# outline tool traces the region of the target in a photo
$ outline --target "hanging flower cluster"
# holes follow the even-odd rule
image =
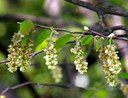
[[[81,47],[79,46],[81,45],[77,45],[73,48],[71,48],[71,51],[74,55],[75,53],[75,58],[74,63],[76,67],[76,71],[77,69],[79,73],[82,74],[85,72],[87,72],[88,66],[87,68],[88,64],[84,58],[83,52],[84,53]]]
[[[124,95],[128,95],[128,85],[123,83],[121,83],[121,87],[120,88],[124,94]]]
[[[30,40],[27,41],[25,46],[23,48],[21,45],[22,38],[25,36],[23,35],[22,34],[18,32],[19,33],[15,33],[11,41],[12,42],[9,46],[8,52],[9,52],[7,60],[10,61],[6,64],[8,65],[8,69],[11,73],[12,72],[16,71],[19,66],[20,70],[21,71],[25,72],[24,71],[30,66],[30,58],[29,54],[31,53],[32,49],[31,47],[33,46],[33,42]]]
[[[56,83],[60,82],[62,78],[62,71],[61,67],[57,66],[56,67],[56,68],[52,70],[52,75],[55,80]]]
[[[106,46],[100,47],[99,52],[100,52],[99,57],[103,63],[103,67],[105,75],[106,80],[107,78],[107,84],[108,82],[109,86],[116,86],[118,82],[117,77],[118,74],[121,70],[120,66],[121,64],[119,60],[118,61],[119,58],[117,54],[119,52],[115,51],[116,47],[115,45],[108,45]]]
[[[46,63],[44,63],[48,66],[48,70],[49,68],[52,72],[53,78],[54,78],[56,83],[61,81],[62,77],[62,74],[61,69],[58,65],[57,54],[57,48],[56,50],[54,42],[50,39],[48,42],[48,45],[46,49],[44,49],[44,52],[47,54],[44,56]]]
[[[43,50],[46,52],[46,56],[44,57],[46,61],[46,63],[45,63],[48,67],[48,69],[55,69],[58,63],[57,56],[57,51],[55,47],[55,45],[53,41],[48,41],[48,45],[46,49]]]

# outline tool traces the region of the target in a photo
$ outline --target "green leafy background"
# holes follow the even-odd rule
[[[89,82],[88,86],[84,89],[75,88],[65,89],[61,88],[51,87],[31,86],[35,89],[31,89],[30,87],[22,87],[18,89],[10,91],[7,95],[10,94],[10,97],[13,96],[13,98],[69,98],[125,98],[120,89],[120,86],[114,87],[108,87],[104,78],[104,74],[102,69],[102,65],[98,58],[98,53],[94,50],[99,49],[99,48],[102,43],[102,41],[101,37],[97,39],[97,43],[94,43],[94,48],[90,47],[93,46],[93,42],[95,42],[95,38],[91,35],[85,35],[87,36],[81,38],[80,41],[84,48],[85,46],[85,51],[84,49],[85,54],[89,54],[87,50],[90,50],[91,52],[87,58],[87,60],[89,63],[89,68],[87,73],[86,74],[88,78]],[[33,52],[38,51],[45,48],[47,44],[47,40],[51,34],[51,30],[47,29],[35,28],[35,27],[32,21],[26,19],[23,23],[21,20],[8,20],[2,19],[4,20],[0,20],[0,61],[2,61],[6,59],[8,52],[7,54],[8,45],[10,44],[12,36],[13,36],[14,32],[20,32],[25,36],[22,41],[20,45],[24,46],[29,38],[33,39],[34,43]],[[0,64],[0,91],[1,91],[7,87],[8,87],[28,81],[38,82],[45,83],[54,83],[54,79],[52,77],[51,71],[47,69],[47,66],[45,65],[45,61],[43,58],[45,55],[45,53],[41,53],[33,58],[30,63],[32,63],[30,68],[27,72],[23,73],[22,73],[18,71],[14,73],[9,73],[7,69],[7,65],[5,64]],[[52,37],[55,43],[55,49],[56,47],[58,51],[59,49],[58,55],[59,63],[62,69],[63,74],[63,78],[60,84],[73,84],[75,75],[78,74],[73,65],[73,60],[74,56],[70,53],[70,48],[74,47],[75,43],[66,44],[70,41],[74,41],[74,35],[73,35],[68,32],[59,32],[59,34],[54,34],[53,37]],[[57,20],[54,18],[50,17],[44,9],[44,4],[46,0],[0,0],[0,15],[3,15],[7,13],[19,13],[22,15],[27,14],[41,17],[54,19]],[[62,22],[69,21],[70,23],[73,21],[77,22],[84,25],[89,25],[91,24],[87,17],[83,14],[80,12],[78,7],[72,4],[66,2],[62,0],[63,5],[61,9],[61,16],[60,20],[64,21]],[[73,31],[84,31],[83,26],[78,25],[80,24],[74,25],[65,25],[61,26],[54,23],[55,22],[49,23],[47,23],[43,22],[45,23],[40,23],[38,24],[46,25],[50,27],[59,27],[67,29]],[[123,7],[128,8],[128,4],[127,0],[110,0],[110,1]],[[128,77],[128,73],[124,72],[123,72],[119,74],[119,79],[127,79]],[[122,69],[125,70],[123,58],[121,58],[122,64]],[[97,17],[95,13],[92,14],[92,15],[96,22],[97,18]],[[128,19],[126,18],[124,19],[125,24],[128,25]],[[4,87],[1,87],[2,84],[4,84]],[[16,23],[20,21],[20,24]],[[40,96],[37,97],[36,94]],[[33,29],[35,30],[33,33]],[[106,40],[106,44],[108,43]],[[32,92],[34,91],[35,93]]]

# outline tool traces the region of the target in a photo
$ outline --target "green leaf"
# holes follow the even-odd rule
[[[40,44],[42,42],[47,38],[50,36],[51,32],[51,30],[45,29],[37,35],[35,39],[35,41],[36,45]]]
[[[69,34],[65,35],[61,37],[56,41],[55,48],[60,48],[64,46],[70,39],[72,36],[72,34]]]
[[[105,45],[107,45],[111,44],[112,39],[111,38],[107,38],[105,41]]]
[[[30,20],[27,20],[23,21],[20,25],[20,30],[19,28],[20,33],[24,34],[25,35],[29,34],[29,32],[30,32],[34,29],[34,25],[32,21]]]
[[[86,45],[90,44],[93,40],[93,36],[91,35],[87,35],[85,36],[82,38],[81,38],[80,42],[81,40],[82,45]]]
[[[128,73],[126,72],[121,72],[117,75],[121,78],[128,79]]]
[[[30,36],[29,35],[25,35],[27,36],[24,36],[21,42],[21,47],[23,47],[27,44],[26,43],[28,40]]]
[[[101,45],[102,39],[101,37],[98,37],[97,41],[95,45],[95,49],[98,50],[99,49]]]

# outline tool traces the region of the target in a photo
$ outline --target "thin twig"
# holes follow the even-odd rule
[[[30,57],[32,58],[41,53],[45,51],[41,50],[40,51],[29,54]],[[3,64],[9,62],[8,60],[3,60],[5,61],[0,61],[0,64]]]
[[[73,32],[65,29],[59,28],[53,28],[57,31],[61,31],[73,33]],[[38,25],[40,24],[35,24],[36,27],[41,28],[50,29],[52,28],[48,26]]]
[[[40,51],[29,54],[29,55],[31,58],[34,57],[39,54],[43,52],[44,52],[44,50],[40,50]]]
[[[44,86],[53,87],[66,88],[70,88],[70,86],[68,85],[54,84],[47,84],[43,83],[31,82],[26,82],[12,87],[9,87],[5,89],[1,92],[1,95],[3,95],[9,91],[10,90],[14,90],[18,88],[23,87],[29,85],[34,85],[41,86],[46,87]]]
[[[5,89],[0,93],[0,95],[3,95],[8,92],[9,90],[14,90],[28,85],[36,85],[36,86],[42,86],[42,87],[58,87],[58,88],[68,89],[68,88],[78,88],[78,89],[82,89],[82,90],[94,90],[94,91],[98,91],[99,89],[96,88],[83,88],[83,87],[77,87],[73,85],[69,85],[69,84],[45,84],[45,83],[39,83],[39,82],[24,82],[25,83],[19,84],[14,86],[16,86],[9,87]],[[104,88],[103,86],[102,88]],[[101,89],[101,88],[100,89]]]
[[[84,26],[82,24],[77,22],[71,21],[65,21],[57,19],[45,17],[36,16],[27,14],[23,14],[22,12],[22,14],[18,13],[7,13],[9,14],[0,15],[0,20],[3,20],[1,21],[5,20],[6,21],[11,20],[18,21],[22,21],[26,19],[32,20],[33,22],[47,24],[55,24],[59,26],[75,25],[80,27]]]
[[[0,61],[0,64],[10,62],[7,60],[3,60],[5,61]]]
[[[90,29],[88,30],[92,33],[84,32],[76,32],[64,29],[60,28],[53,28],[58,31],[62,31],[74,34],[78,34],[89,35],[98,35],[102,37],[107,38],[108,36],[103,34]],[[126,27],[122,26],[114,26],[116,27],[112,27],[110,28],[114,31],[115,30],[121,29],[126,31],[128,29]],[[35,52],[28,55],[31,57],[31,58],[45,51],[42,50],[37,52]],[[114,37],[114,39],[116,39],[128,41],[128,38],[116,35],[118,36]],[[42,28],[51,29],[51,27],[47,26],[46,26],[35,24],[35,26]],[[5,61],[0,61],[0,64],[10,62],[7,60],[3,60]],[[66,44],[74,43],[75,41],[74,39],[73,41],[70,41]]]

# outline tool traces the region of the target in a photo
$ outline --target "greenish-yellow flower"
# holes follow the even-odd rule
[[[120,66],[121,64],[119,60],[118,61],[119,58],[117,54],[119,52],[115,51],[116,47],[115,45],[106,45],[108,46],[103,46],[99,49],[100,55],[99,53],[99,57],[103,64],[104,74],[105,72],[105,77],[107,80],[107,84],[108,82],[109,86],[116,86],[118,82],[117,76],[118,74],[121,70]]]
[[[56,83],[60,82],[62,79],[62,70],[60,66],[56,66],[56,68],[52,70],[52,75]]]
[[[12,72],[16,71],[18,67],[19,67],[21,71],[25,71],[30,65],[30,59],[29,54],[30,54],[32,50],[31,47],[33,46],[33,42],[30,40],[27,41],[25,46],[23,47],[22,48],[21,43],[23,36],[21,33],[15,33],[11,41],[12,42],[9,46],[8,52],[9,52],[7,60],[10,61],[6,64],[8,65],[8,69],[11,73]]]
[[[76,45],[74,48],[71,48],[71,52],[75,54],[75,58],[74,62],[76,69],[76,71],[77,69],[79,73],[82,74],[85,72],[87,72],[88,66],[87,68],[88,64],[84,58],[83,52],[84,53],[81,47]]]
[[[58,63],[57,56],[57,51],[55,47],[54,48],[54,43],[51,41],[50,40],[46,49],[44,49],[44,50],[46,54],[46,56],[44,56],[44,57],[46,61],[46,63],[45,63],[48,67],[48,69],[55,69]]]

